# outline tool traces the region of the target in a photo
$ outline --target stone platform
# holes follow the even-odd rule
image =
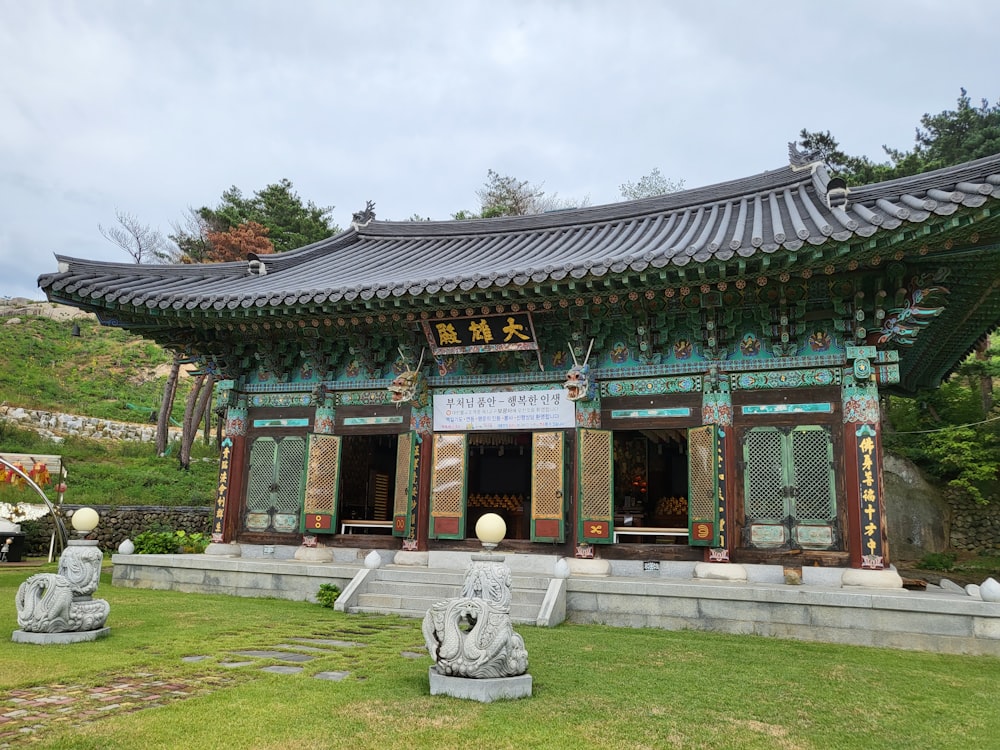
[[[59,645],[94,641],[110,635],[110,627],[103,627],[99,629],[88,631],[49,633],[40,633],[15,630],[12,634],[12,641],[18,643],[27,643],[45,645]]]
[[[443,695],[486,703],[501,700],[517,699],[531,696],[533,680],[530,674],[526,674],[512,677],[475,679],[449,676],[439,674],[434,666],[430,666],[429,673],[430,695]]]
[[[573,570],[565,579],[554,576],[558,556],[505,554],[514,575],[513,605],[528,604],[536,589],[519,588],[519,581],[545,578],[533,616],[515,618],[515,622],[554,626],[563,621],[672,630],[688,629],[934,652],[1000,656],[1000,603],[977,600],[961,592],[929,586],[927,591],[843,585],[844,569],[803,568],[801,585],[786,585],[781,566],[745,565],[746,580],[715,580],[696,577],[696,564],[663,562],[654,568],[639,561],[611,561],[608,575],[585,575]],[[436,601],[458,595],[469,554],[431,552],[420,564],[395,565],[388,549],[383,567],[366,569],[363,558],[372,550],[339,548],[329,563],[295,561],[295,548],[277,548],[271,558],[244,544],[243,556],[225,558],[206,555],[114,555],[113,586],[121,586],[315,601],[320,583],[335,583],[343,592],[337,604],[346,611],[391,613],[422,618],[429,604],[410,608],[425,587]]]

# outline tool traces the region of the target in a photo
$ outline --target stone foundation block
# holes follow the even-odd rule
[[[498,700],[516,699],[531,696],[533,679],[530,674],[526,674],[512,677],[475,679],[440,675],[433,665],[429,670],[430,695],[446,695],[457,698],[488,703]]]

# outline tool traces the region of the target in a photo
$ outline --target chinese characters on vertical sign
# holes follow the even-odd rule
[[[538,350],[537,342],[530,313],[522,312],[494,315],[447,318],[422,322],[423,328],[433,354],[438,355],[447,354],[479,353],[493,351]]]
[[[726,494],[726,473],[724,456],[725,442],[725,433],[720,429],[716,440],[718,476],[716,501],[718,506],[717,512],[719,533],[718,546],[709,550],[709,562],[729,562],[729,553],[727,539],[727,515],[725,498]]]
[[[874,429],[869,425],[862,425],[857,432],[857,451],[861,514],[862,546],[862,568],[877,569],[884,569],[884,556],[881,531],[882,525],[879,494],[880,483],[875,458],[876,445]]]
[[[232,440],[227,436],[222,443],[222,451],[220,461],[220,470],[212,528],[213,538],[218,535],[217,541],[222,541],[224,512],[228,494],[230,465],[232,448]]]

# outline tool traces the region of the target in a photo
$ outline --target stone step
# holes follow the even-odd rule
[[[435,602],[407,599],[404,607],[402,601],[380,595],[361,595],[358,599],[358,604],[347,609],[348,613],[386,614],[415,619],[423,619],[426,613]],[[533,625],[537,623],[538,606],[512,605],[511,612],[511,621],[516,624],[527,625]]]
[[[378,581],[411,581],[423,583],[431,581],[447,585],[452,585],[460,589],[465,577],[465,571],[428,568],[417,568],[390,565],[379,569],[378,574]],[[547,590],[550,580],[549,576],[512,575],[512,587],[515,591],[520,590]]]

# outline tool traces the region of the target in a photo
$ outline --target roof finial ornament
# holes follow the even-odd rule
[[[374,207],[375,205],[374,201],[368,200],[364,209],[353,214],[351,224],[353,229],[357,230],[362,228],[368,226],[375,217]]]
[[[817,165],[823,163],[820,150],[816,149],[810,151],[800,150],[796,141],[788,142],[788,152],[790,165],[793,171],[801,171],[807,169],[814,170]]]

